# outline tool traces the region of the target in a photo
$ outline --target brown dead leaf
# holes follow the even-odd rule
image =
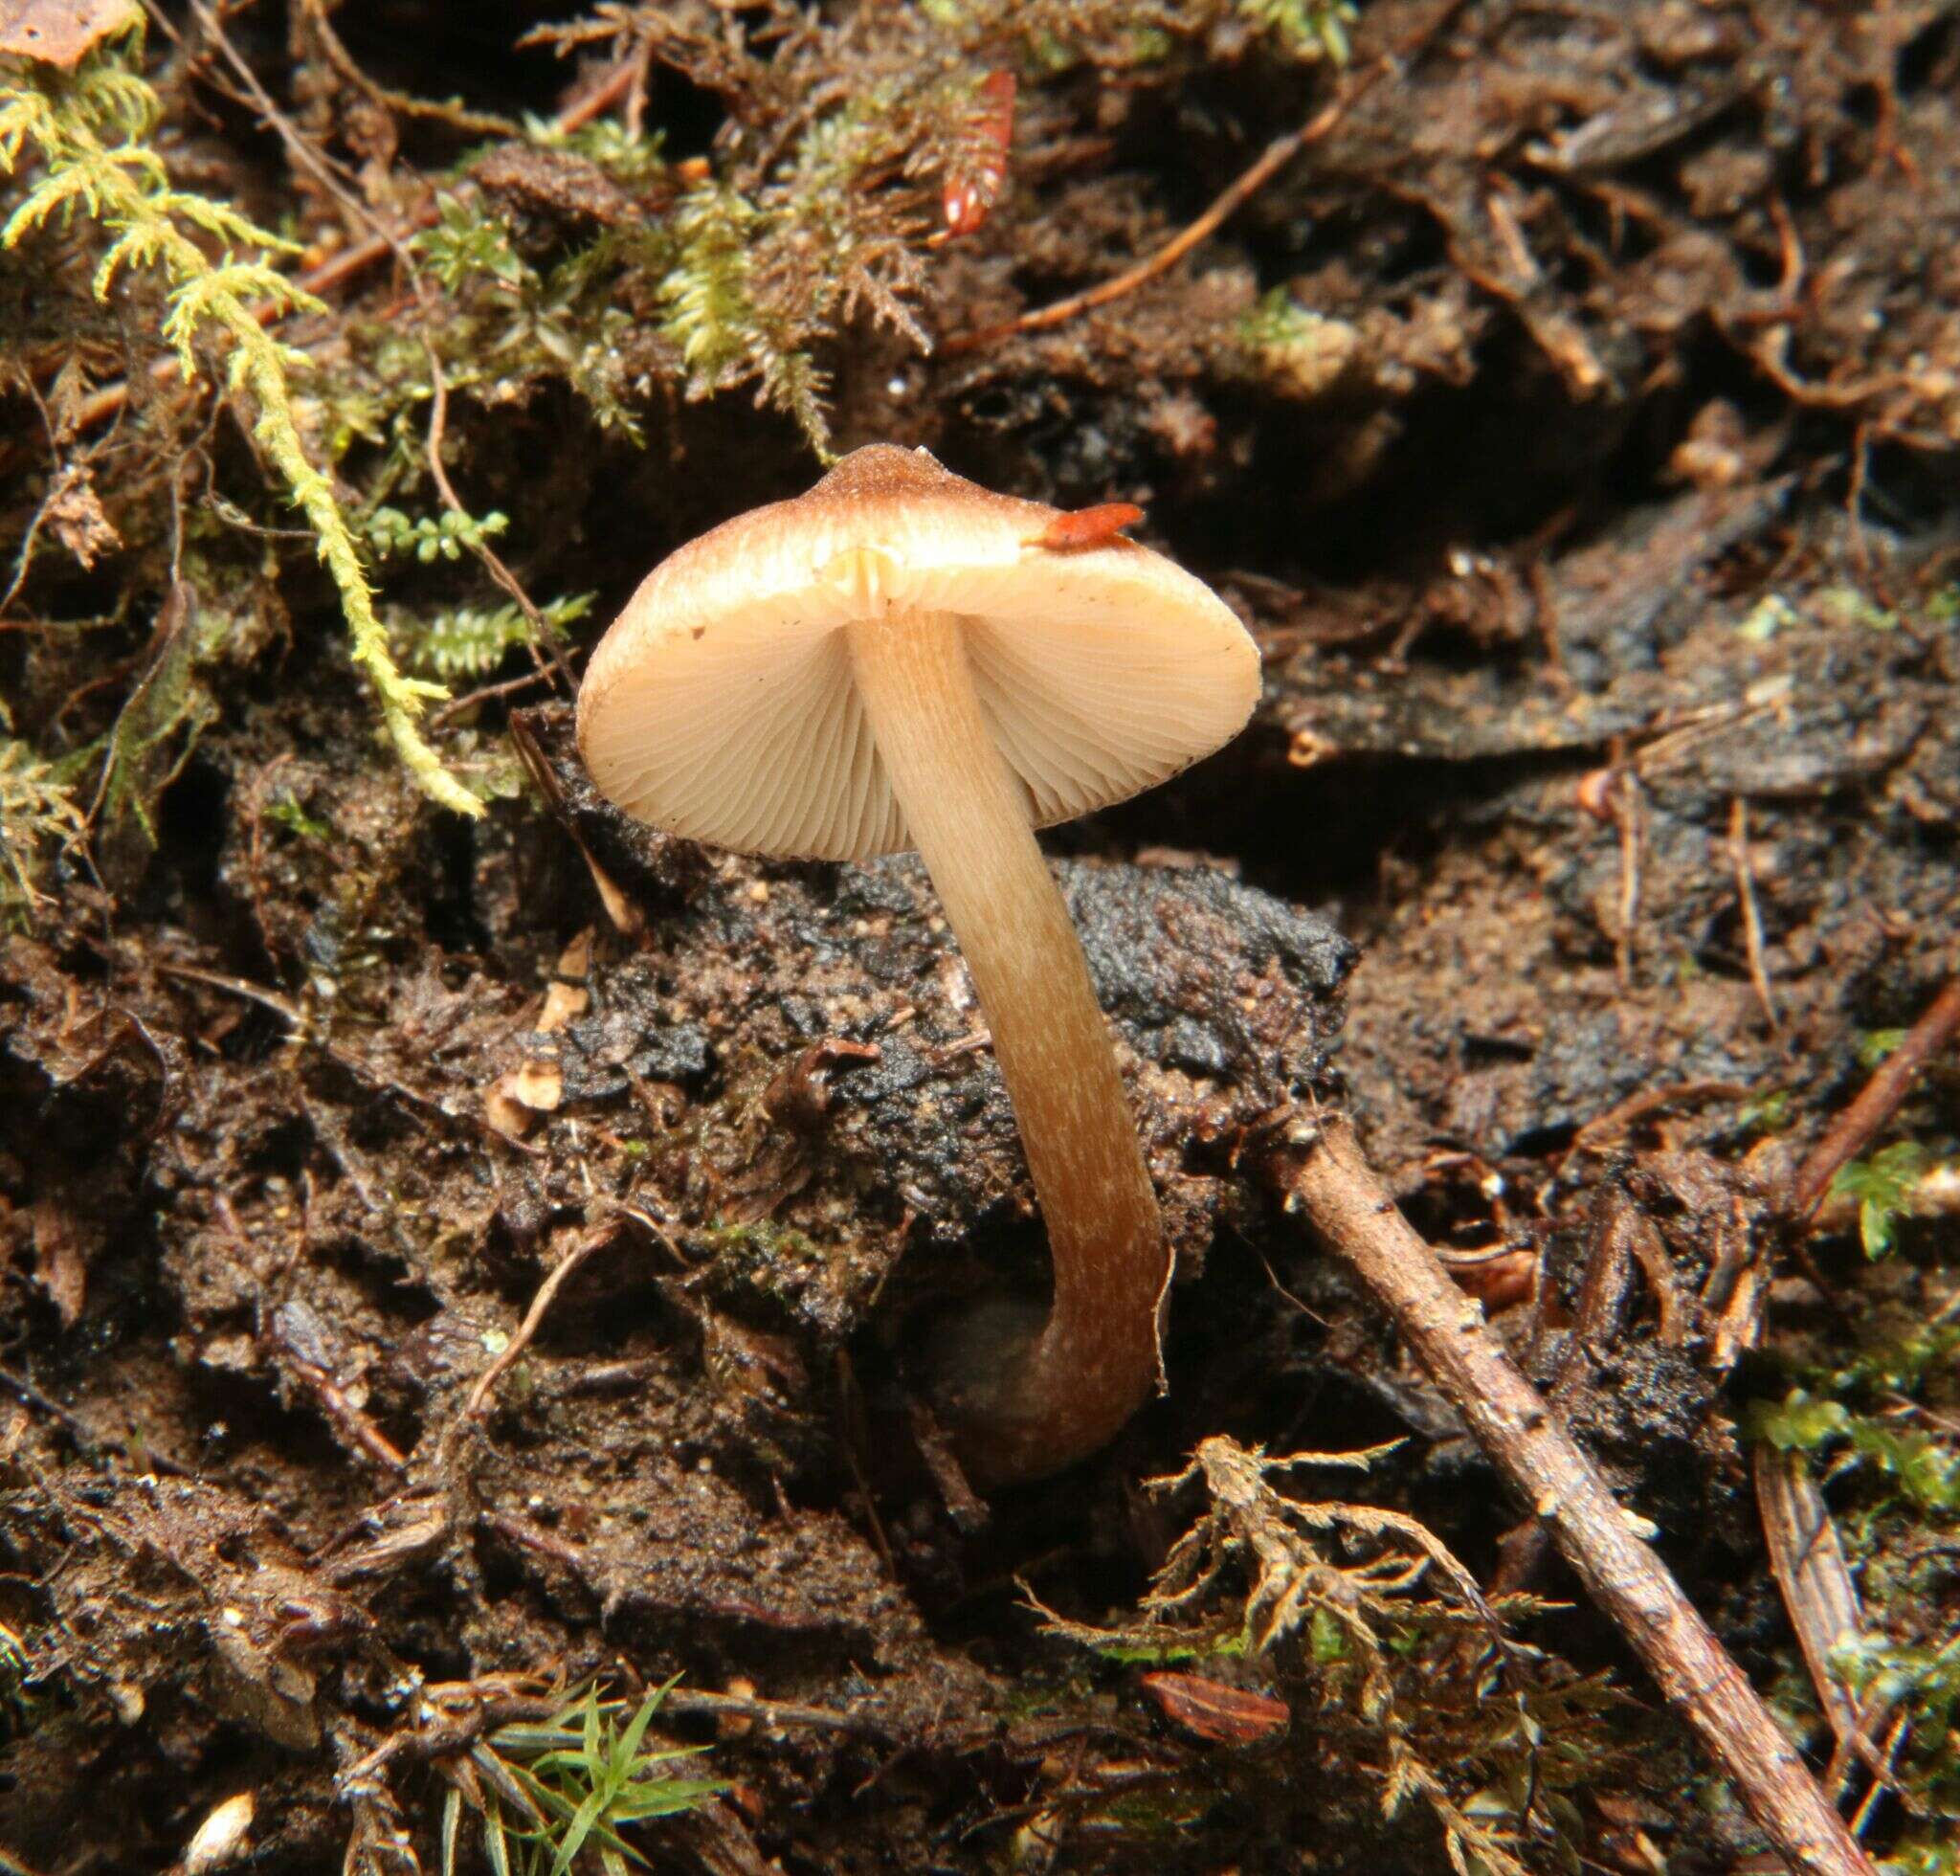
[[[1824,1714],[1840,1742],[1854,1737],[1859,1727],[1859,1702],[1837,1664],[1837,1651],[1858,1642],[1863,1634],[1860,1600],[1834,1522],[1801,1451],[1781,1452],[1763,1441],[1755,1447],[1754,1482],[1771,1569],[1800,1645]]]
[[[1290,1723],[1290,1708],[1278,1699],[1194,1674],[1168,1670],[1144,1675],[1141,1684],[1169,1720],[1203,1739],[1236,1745],[1253,1745],[1284,1729]]]
[[[525,1063],[504,1080],[509,1083],[507,1092],[524,1106],[539,1112],[553,1112],[563,1102],[563,1076],[558,1064],[551,1061],[534,1061]]]
[[[538,1032],[546,1034],[555,1033],[586,1014],[590,1000],[588,991],[576,985],[556,981],[547,986],[544,1007],[536,1025]]]
[[[122,546],[121,538],[107,517],[86,469],[73,463],[62,470],[56,487],[50,494],[43,512],[44,522],[56,538],[86,570],[92,569],[100,556]]]
[[[527,1062],[497,1079],[484,1092],[485,1117],[496,1130],[511,1140],[521,1140],[531,1128],[540,1113],[554,1111],[563,1101],[563,1074],[553,1061]]]
[[[71,71],[93,47],[132,25],[139,13],[131,0],[0,0],[0,53],[29,57]]]

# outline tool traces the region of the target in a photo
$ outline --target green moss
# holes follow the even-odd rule
[[[784,1270],[792,1263],[822,1263],[828,1256],[824,1248],[798,1229],[778,1226],[768,1220],[731,1224],[710,1224],[698,1234],[718,1256],[727,1260],[731,1271],[751,1280]]]
[[[311,361],[265,329],[270,317],[324,307],[273,266],[269,257],[294,247],[227,206],[172,187],[167,168],[146,141],[161,112],[156,95],[127,61],[141,50],[140,30],[114,47],[92,53],[72,75],[36,65],[26,81],[0,88],[0,168],[14,174],[31,149],[42,169],[0,233],[0,243],[11,250],[39,229],[70,226],[79,212],[110,237],[90,281],[95,298],[105,302],[120,275],[148,274],[164,287],[166,304],[158,335],[175,352],[186,381],[200,376],[209,346],[228,391],[252,412],[251,433],[306,519],[341,600],[356,661],[375,693],[385,726],[402,760],[426,794],[461,814],[481,814],[480,804],[450,775],[416,726],[425,704],[442,689],[404,676],[393,662],[352,530],[326,477],[303,442],[290,378]]]
[[[1897,1217],[1912,1209],[1915,1189],[1933,1158],[1927,1150],[1914,1141],[1899,1142],[1842,1167],[1833,1178],[1831,1194],[1854,1199],[1858,1202],[1860,1239],[1867,1257],[1876,1260],[1888,1254],[1895,1247]]]
[[[1238,11],[1271,35],[1293,56],[1304,59],[1325,58],[1336,64],[1346,64],[1352,53],[1348,30],[1359,16],[1357,7],[1348,0],[1238,0]]]
[[[514,650],[535,643],[537,636],[527,615],[513,602],[491,607],[456,606],[418,615],[397,608],[389,612],[391,639],[405,666],[445,681],[486,678]],[[561,638],[568,626],[590,613],[593,595],[580,594],[545,603],[538,611],[549,638]]]
[[[50,846],[63,847],[77,840],[84,831],[84,821],[72,791],[51,764],[39,757],[26,743],[0,734],[0,925],[26,917],[44,900],[37,883],[43,851]],[[4,707],[0,705],[0,729],[9,724]]]
[[[1757,1408],[1749,1425],[1755,1437],[1785,1450],[1801,1450],[1825,1466],[1834,1524],[1857,1575],[1864,1615],[1862,1633],[1835,1652],[1835,1662],[1860,1704],[1882,1701],[1894,1795],[1904,1820],[1885,1868],[1921,1875],[1953,1870],[1952,1846],[1960,1833],[1960,1755],[1952,1726],[1960,1702],[1960,1624],[1954,1617],[1952,1558],[1960,1533],[1960,1447],[1953,1407],[1960,1369],[1960,1321],[1915,1322],[1843,1361],[1809,1368],[1782,1400]],[[1809,1708],[1808,1681],[1793,1673],[1791,1699]]]

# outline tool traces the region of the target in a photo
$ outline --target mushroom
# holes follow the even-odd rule
[[[1041,1329],[991,1353],[989,1379],[954,1411],[962,1454],[980,1478],[1003,1482],[1054,1472],[1105,1443],[1162,1378],[1159,1331],[1170,1263],[1156,1199],[1082,949],[1033,831],[1129,797],[1218,748],[1244,725],[1260,689],[1258,650],[1233,613],[1194,576],[1114,531],[1139,512],[1117,504],[1078,516],[989,491],[947,471],[924,451],[878,444],[851,453],[807,494],[738,516],[672,553],[642,583],[591,656],[577,706],[580,750],[599,790],[631,815],[678,835],[746,854],[858,861],[913,847],[921,853],[973,980],[1018,1126],[1053,1252],[1053,1306]]]

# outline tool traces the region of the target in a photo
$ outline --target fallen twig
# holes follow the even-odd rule
[[[1307,123],[1279,138],[1199,215],[1155,252],[1109,279],[999,324],[950,336],[939,346],[944,356],[983,348],[1008,338],[1053,327],[1125,296],[1165,273],[1206,238],[1305,148],[1327,136],[1373,84],[1401,62],[1395,56],[1385,56],[1348,82],[1335,98]]]
[[[412,263],[401,236],[378,218],[315,142],[301,133],[280,111],[251,66],[230,40],[216,12],[203,0],[189,0],[190,11],[206,36],[234,75],[236,88],[224,87],[234,100],[256,111],[261,123],[278,137],[294,166],[310,173],[353,223],[367,228],[370,239],[378,240],[412,272]]]
[[[1807,1220],[1826,1195],[1838,1171],[1863,1150],[1903,1104],[1918,1072],[1960,1035],[1960,975],[1949,983],[1810,1152],[1792,1182],[1785,1210],[1793,1222]]]
[[[1782,1452],[1762,1440],[1754,1448],[1752,1466],[1757,1504],[1771,1569],[1806,1663],[1818,1702],[1841,1750],[1859,1732],[1859,1704],[1832,1659],[1836,1649],[1860,1641],[1864,1623],[1859,1596],[1834,1523],[1801,1451]]]
[[[462,1419],[466,1423],[477,1418],[483,1410],[495,1385],[522,1354],[537,1331],[562,1284],[596,1249],[613,1240],[614,1231],[604,1227],[586,1236],[570,1249],[541,1284],[518,1330],[479,1378],[466,1404]]]
[[[520,134],[519,126],[502,116],[467,109],[455,102],[426,100],[381,85],[361,68],[351,56],[330,22],[328,0],[304,0],[303,16],[332,68],[374,105],[399,116],[442,123],[453,129],[476,137],[514,137]]]
[[[1732,800],[1728,835],[1731,860],[1735,874],[1746,946],[1746,953],[1751,983],[1769,1029],[1774,1035],[1781,1027],[1767,966],[1763,929],[1753,887],[1753,869],[1749,852],[1747,803],[1740,794]]]
[[[669,1687],[662,1699],[662,1710],[679,1715],[702,1715],[721,1720],[747,1720],[770,1728],[803,1727],[830,1731],[889,1742],[896,1736],[892,1727],[875,1716],[804,1704],[676,1686]]]
[[[1317,1125],[1303,1114],[1271,1169],[1288,1198],[1380,1304],[1496,1465],[1548,1525],[1561,1552],[1731,1782],[1752,1817],[1791,1866],[1808,1876],[1876,1876],[1872,1865],[1741,1671],[1637,1530],[1637,1518],[1616,1503],[1596,1470],[1488,1331],[1481,1310],[1457,1288],[1363,1158],[1348,1123],[1338,1118]]]

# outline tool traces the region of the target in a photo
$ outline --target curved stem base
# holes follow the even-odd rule
[[[1160,1379],[1159,1317],[1169,1270],[1160,1214],[1081,946],[1033,832],[1026,792],[998,750],[973,687],[958,617],[897,614],[846,628],[858,683],[886,770],[980,995],[1049,1233],[1054,1268],[1053,1311],[1033,1345],[999,1352],[997,1381],[981,1387],[959,1435],[963,1457],[981,1478],[999,1480],[1042,1476],[1098,1449],[1121,1427]]]

